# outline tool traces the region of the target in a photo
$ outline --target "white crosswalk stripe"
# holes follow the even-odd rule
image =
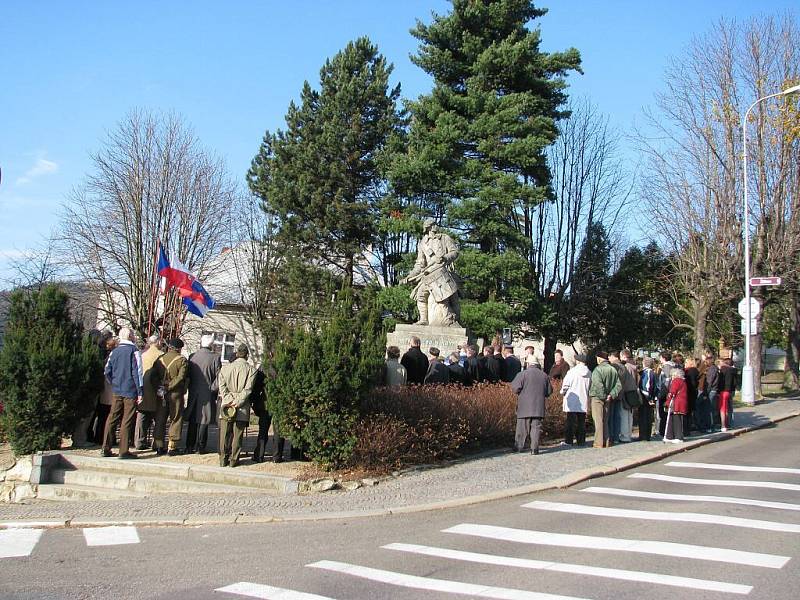
[[[686,522],[746,528],[787,533],[800,533],[800,524],[795,524],[742,518],[719,515],[699,513],[652,511],[614,508],[579,504],[541,501],[534,501],[523,505],[523,508],[606,517],[679,522]]]
[[[106,527],[87,528],[83,529],[83,533],[87,546],[104,546],[130,544],[136,544],[140,542],[136,527],[128,526],[112,526]]]
[[[692,485],[707,485],[733,487],[743,487],[800,491],[800,484],[792,484],[777,482],[745,480],[725,480],[694,478],[672,476],[653,473],[634,473],[628,476],[629,478],[646,479],[676,483],[682,483]]]
[[[620,496],[662,500],[670,500],[733,504],[794,511],[800,511],[800,504],[766,501],[746,498],[706,495],[672,494],[615,488],[592,486],[579,490],[583,492]]]
[[[334,600],[327,596],[323,596],[276,587],[248,582],[240,582],[214,590],[220,592],[237,595],[268,600]]]
[[[391,585],[408,588],[468,595],[484,598],[491,598],[507,600],[576,600],[576,597],[543,593],[511,588],[507,588],[425,577],[367,567],[342,562],[322,560],[306,566],[350,575]]]
[[[0,531],[0,558],[26,557],[31,554],[42,536],[43,530],[39,529],[9,529]]]
[[[382,546],[382,548],[424,555],[478,563],[557,572],[641,582],[693,589],[723,592],[746,595],[752,590],[752,586],[723,582],[637,571],[598,567],[587,565],[535,560],[470,552],[412,544],[395,543]]]
[[[530,544],[640,553],[683,558],[690,556],[696,559],[768,568],[780,569],[789,561],[791,557],[706,546],[649,540],[642,540],[556,533],[477,524],[465,523],[443,530],[443,532]]]
[[[672,467],[679,467],[699,469],[724,470],[731,471],[751,472],[774,473],[780,473],[800,475],[800,469],[794,468],[775,467],[740,465],[721,464],[678,461],[672,461],[665,464],[665,466]]]

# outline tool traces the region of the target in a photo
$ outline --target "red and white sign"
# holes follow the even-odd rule
[[[780,286],[782,283],[782,277],[752,277],[750,280],[750,287],[769,286]]]

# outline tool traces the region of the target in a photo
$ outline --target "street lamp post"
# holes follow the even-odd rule
[[[759,98],[751,104],[747,110],[742,124],[743,140],[743,156],[744,198],[743,202],[744,216],[743,228],[744,232],[744,258],[745,262],[744,281],[746,310],[745,361],[742,373],[742,401],[748,405],[755,405],[755,399],[753,373],[750,355],[751,330],[752,316],[751,312],[750,275],[749,220],[747,161],[747,124],[751,110],[759,103],[769,99],[786,95],[800,91],[800,85],[796,85],[779,92]]]

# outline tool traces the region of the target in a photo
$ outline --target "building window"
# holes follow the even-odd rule
[[[235,334],[230,333],[212,332],[204,332],[203,335],[213,335],[214,340],[211,348],[211,350],[221,355],[222,362],[232,362],[235,358]]]

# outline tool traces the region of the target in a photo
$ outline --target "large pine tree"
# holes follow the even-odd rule
[[[248,174],[249,186],[261,200],[265,208],[278,216],[280,225],[279,243],[295,245],[314,261],[328,261],[339,269],[345,279],[352,282],[354,265],[360,253],[374,241],[377,233],[379,204],[385,192],[385,155],[400,132],[402,123],[398,110],[399,86],[389,89],[389,78],[393,68],[378,51],[377,47],[364,37],[351,42],[331,59],[326,61],[320,72],[319,90],[305,82],[299,104],[291,103],[286,116],[286,130],[266,134]]]
[[[520,210],[550,198],[550,175],[544,149],[558,137],[557,121],[566,115],[560,110],[565,101],[566,74],[580,69],[580,55],[574,48],[562,53],[547,53],[540,51],[540,31],[530,28],[530,22],[546,13],[528,0],[453,0],[453,10],[447,15],[434,15],[431,24],[418,23],[411,33],[421,41],[418,54],[411,59],[435,79],[433,90],[410,105],[413,114],[408,153],[404,166],[397,170],[399,188],[420,193],[440,204],[433,209],[440,214],[446,214],[448,225],[460,234],[463,250],[458,268],[467,280],[466,294],[474,303],[501,303],[523,309],[507,317],[522,319],[534,300],[530,291],[533,278],[527,263],[528,244],[518,223]],[[465,321],[484,313],[503,314],[502,307],[483,306],[487,310],[471,310],[469,299],[464,306]],[[466,323],[475,328],[483,328],[485,323]]]

